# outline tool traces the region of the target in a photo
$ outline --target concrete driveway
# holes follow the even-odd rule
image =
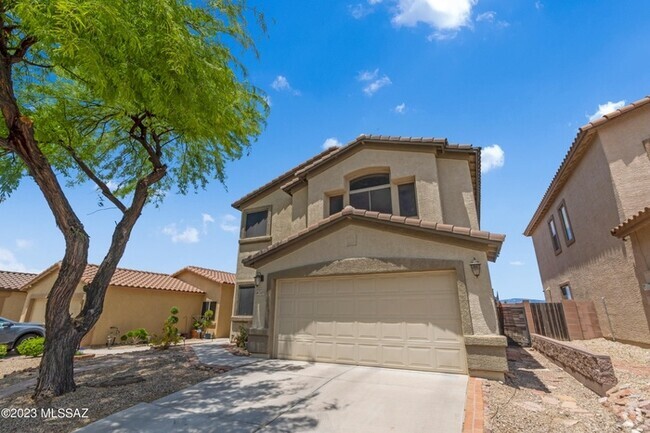
[[[467,376],[344,365],[275,360],[263,360],[236,369],[150,403],[142,403],[78,430],[84,433],[111,432],[250,432],[423,432],[452,433],[461,432],[467,383]]]

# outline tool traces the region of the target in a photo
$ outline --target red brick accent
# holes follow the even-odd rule
[[[484,406],[482,385],[483,383],[483,379],[470,377],[468,381],[468,387],[465,408],[465,416],[463,426],[463,433],[484,433]]]

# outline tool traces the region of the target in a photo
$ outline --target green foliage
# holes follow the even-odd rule
[[[263,128],[268,109],[263,93],[248,82],[245,69],[233,53],[233,49],[254,50],[246,19],[252,13],[263,27],[260,15],[248,8],[244,0],[211,0],[200,2],[185,0],[141,0],[137,2],[94,0],[17,0],[8,3],[5,22],[16,23],[20,30],[10,37],[33,36],[38,41],[30,49],[26,58],[31,63],[19,62],[14,68],[18,99],[24,114],[32,118],[37,139],[51,164],[73,184],[89,181],[89,174],[80,168],[79,159],[102,181],[118,185],[113,195],[123,198],[133,193],[139,179],[152,170],[152,155],[139,140],[143,137],[166,168],[167,178],[150,186],[150,198],[161,200],[172,187],[181,193],[206,186],[211,179],[224,180],[224,165],[227,160],[240,158]],[[0,153],[0,202],[9,195],[27,173],[22,163],[10,153]],[[41,68],[33,64],[44,64],[51,67]]]
[[[195,318],[193,323],[193,327],[200,332],[202,332],[212,327],[214,322],[212,320],[214,316],[214,312],[211,310],[207,310],[199,319]]]
[[[36,357],[42,355],[44,351],[44,344],[45,340],[42,336],[25,340],[19,345],[18,345],[16,349],[20,355]]]
[[[0,345],[0,358],[4,358],[7,355],[8,349],[7,345],[1,344]]]
[[[121,341],[127,344],[134,345],[140,344],[148,342],[149,338],[149,333],[143,328],[139,328],[127,332],[127,333],[121,336]]]
[[[182,338],[178,330],[175,325],[179,322],[177,315],[179,312],[178,308],[172,307],[170,310],[170,316],[164,321],[162,336],[154,335],[151,339],[151,343],[155,348],[166,349],[173,344],[178,344]]]
[[[248,339],[248,329],[240,325],[239,328],[238,333],[235,337],[235,343],[237,347],[244,349],[246,349],[246,347]]]

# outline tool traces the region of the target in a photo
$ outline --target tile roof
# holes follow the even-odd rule
[[[262,259],[297,242],[297,241],[346,219],[355,219],[369,221],[414,229],[431,233],[480,242],[488,245],[488,260],[496,261],[502,244],[505,239],[505,235],[452,225],[426,221],[416,218],[410,218],[357,209],[347,205],[342,211],[320,221],[296,233],[281,241],[275,243],[242,260],[244,266],[250,266]]]
[[[205,293],[204,291],[167,274],[121,268],[117,268],[110,282],[110,285],[137,288],[150,289],[191,293]],[[38,281],[56,270],[61,266],[59,261],[20,288],[26,290]],[[98,270],[98,266],[93,264],[88,264],[83,274],[81,281],[86,284],[90,283]]]
[[[645,223],[650,222],[650,207],[645,207],[645,208],[612,229],[611,230],[611,234],[619,238],[622,238],[633,232]]]
[[[345,145],[340,147],[333,147],[326,150],[279,176],[266,184],[231,204],[234,208],[239,209],[247,202],[261,194],[277,186],[288,192],[294,187],[301,183],[309,172],[349,152],[362,143],[395,144],[406,144],[439,147],[442,153],[447,151],[457,153],[465,153],[470,154],[470,168],[478,216],[480,221],[480,148],[465,144],[451,144],[444,138],[411,137],[376,135],[369,135],[363,134]]]
[[[35,278],[37,274],[29,273],[6,271],[0,271],[0,289],[11,290],[18,290],[30,281]]]
[[[603,116],[579,128],[578,133],[563,160],[552,180],[531,220],[524,232],[524,235],[530,236],[535,228],[549,209],[564,185],[580,161],[593,137],[597,128],[620,116],[650,103],[650,95]]]
[[[235,274],[223,271],[205,268],[194,266],[188,266],[172,274],[172,277],[175,277],[181,273],[185,271],[189,271],[204,277],[210,280],[220,283],[235,284],[236,280],[236,276]]]

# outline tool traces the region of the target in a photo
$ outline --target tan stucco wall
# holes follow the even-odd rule
[[[0,290],[0,316],[15,321],[19,321],[21,316],[27,294],[23,292],[15,290]]]
[[[593,299],[603,333],[606,337],[613,337],[602,301],[604,296],[615,337],[619,339],[642,343],[650,343],[650,327],[647,319],[639,280],[635,274],[634,256],[630,242],[625,242],[611,235],[610,230],[621,222],[623,212],[620,207],[622,201],[629,203],[635,195],[630,189],[622,200],[620,193],[627,188],[617,188],[612,182],[612,169],[620,172],[617,161],[613,162],[599,134],[591,144],[559,195],[532,234],[543,287],[551,291],[545,293],[547,301],[559,301],[561,297],[560,286],[569,282],[575,299]],[[568,246],[563,233],[558,208],[564,198],[575,235],[575,242]],[[556,256],[553,249],[547,221],[553,214],[559,234],[562,252]],[[623,150],[628,145],[619,140],[619,145]],[[630,165],[636,159],[622,158]],[[608,140],[612,140],[612,130],[608,130]],[[619,130],[625,125],[620,123],[615,128]],[[640,182],[634,181],[634,189]],[[644,149],[639,140],[638,147]],[[645,200],[650,196],[649,189]]]
[[[181,333],[190,333],[193,321],[192,316],[200,316],[202,303],[204,298],[203,294],[169,291],[110,286],[107,291],[102,315],[94,327],[84,339],[83,345],[104,345],[111,326],[119,328],[121,335],[135,328],[144,328],[151,334],[161,334],[164,322],[170,314],[170,309],[176,306],[179,310],[177,327]]]
[[[262,275],[306,265],[348,260],[354,258],[389,258],[458,260],[465,263],[466,290],[468,294],[471,322],[474,334],[495,334],[497,330],[497,320],[492,295],[492,290],[486,256],[484,252],[449,243],[441,239],[434,241],[394,233],[354,224],[348,224],[322,238],[284,256],[260,268]],[[263,328],[266,322],[266,286],[267,280],[256,289],[255,298],[253,328]],[[482,263],[482,271],[480,277],[474,277],[468,265],[474,256]],[[350,273],[366,273],[369,269],[353,269]],[[400,271],[409,271],[406,267]]]
[[[437,161],[438,173],[441,180],[440,185],[440,192],[443,214],[443,220],[445,223],[478,229],[479,227],[469,165],[468,160],[458,159],[451,159],[438,157]]]
[[[27,295],[22,310],[20,321],[27,322],[32,322],[45,323],[45,303],[48,295],[59,273],[54,272],[42,279],[26,290]],[[74,316],[80,312],[83,305],[84,294],[83,289],[83,285],[79,284],[76,289],[70,307],[70,314]]]
[[[636,268],[636,275],[641,284],[642,291],[642,295],[645,300],[645,306],[646,316],[650,322],[650,222],[630,235],[629,243],[631,242],[634,253]]]
[[[230,332],[230,322],[231,318],[234,289],[234,285],[218,283],[208,279],[188,270],[187,269],[174,277],[206,292],[205,300],[217,302],[217,308],[215,312],[213,332],[217,338],[228,337]]]

